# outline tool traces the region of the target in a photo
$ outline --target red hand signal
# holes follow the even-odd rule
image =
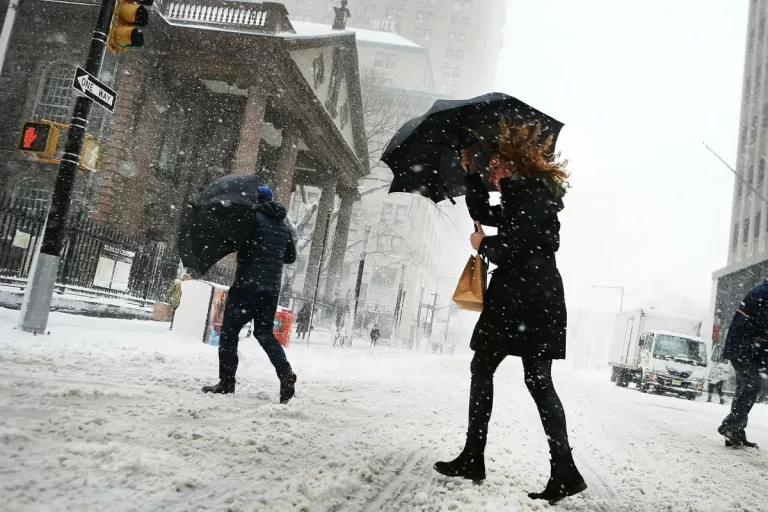
[[[23,137],[23,143],[25,148],[30,148],[34,142],[38,138],[35,127],[28,127],[25,131]]]

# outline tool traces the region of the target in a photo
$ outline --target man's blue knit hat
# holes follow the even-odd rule
[[[265,186],[261,186],[257,188],[261,194],[266,201],[272,201],[273,199],[273,191],[269,188]]]

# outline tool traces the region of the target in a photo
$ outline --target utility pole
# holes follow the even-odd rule
[[[93,100],[86,96],[79,96],[76,101],[69,127],[68,137],[56,179],[51,203],[39,252],[35,256],[34,267],[28,280],[22,305],[19,327],[24,331],[39,334],[45,333],[62,251],[66,233],[66,224],[75,177],[79,166],[81,153],[85,138],[88,119],[91,111]],[[103,0],[98,17],[84,71],[95,77],[99,76],[117,0]]]

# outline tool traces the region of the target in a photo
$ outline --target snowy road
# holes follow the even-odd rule
[[[170,334],[163,324],[95,319],[55,314],[51,317],[52,336],[35,338],[13,330],[17,313],[0,309],[0,490],[4,510],[98,510],[365,511],[388,510],[419,511],[541,511],[551,509],[575,511],[768,511],[768,452],[726,450],[715,429],[728,410],[725,406],[647,395],[555,368],[556,382],[567,411],[575,456],[590,486],[588,491],[554,507],[527,499],[526,492],[543,488],[549,472],[546,447],[536,411],[522,383],[522,369],[516,361],[505,362],[497,375],[496,402],[487,457],[488,479],[482,486],[436,476],[430,468],[434,460],[457,454],[465,430],[469,356],[440,357],[382,348],[357,347],[342,350],[320,345],[291,347],[288,354],[300,379],[297,398],[287,406],[277,405],[277,382],[265,356],[252,340],[243,341],[239,388],[235,396],[203,396],[198,389],[216,376],[216,348]],[[758,405],[747,433],[768,448],[768,407]]]

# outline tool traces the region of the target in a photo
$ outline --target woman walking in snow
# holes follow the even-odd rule
[[[468,430],[465,447],[457,458],[449,462],[437,462],[434,469],[443,475],[483,481],[486,475],[484,455],[493,402],[493,379],[496,369],[508,355],[522,357],[526,385],[538,408],[551,453],[551,475],[544,492],[528,494],[531,498],[547,500],[552,503],[585,490],[587,486],[574,464],[569,443],[563,406],[554,388],[551,375],[552,360],[565,358],[566,336],[566,311],[562,280],[556,265],[555,254],[559,247],[559,213],[563,208],[562,198],[567,186],[566,164],[548,158],[551,138],[541,145],[538,141],[540,127],[537,123],[518,126],[502,121],[489,164],[491,183],[501,192],[501,205],[491,206],[476,164],[467,150],[462,150],[462,163],[468,172],[466,201],[471,216],[476,221],[477,231],[471,235],[472,247],[496,266],[484,298],[484,307],[473,334],[470,347],[476,352],[471,364],[471,381]],[[482,230],[482,225],[498,227],[498,235],[488,237]]]

